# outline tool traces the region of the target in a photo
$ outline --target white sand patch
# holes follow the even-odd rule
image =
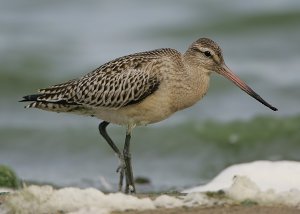
[[[170,208],[180,207],[184,205],[183,200],[181,200],[181,199],[166,195],[162,195],[158,197],[153,201],[153,202],[155,206],[155,207],[159,207]]]
[[[142,210],[149,209],[154,209],[155,207],[152,201],[148,198],[140,199],[136,197],[127,195],[121,193],[105,194],[98,190],[91,188],[87,189],[69,188],[64,188],[56,190],[49,186],[33,186],[25,187],[22,191],[17,192],[10,196],[3,206],[8,210],[12,211],[12,213],[20,213],[24,214],[35,213],[37,214],[42,213],[61,213],[59,212],[68,213],[110,213],[110,211],[122,211],[132,209]]]
[[[235,176],[245,176],[252,180],[262,191],[267,191],[265,190],[271,189],[276,192],[288,191],[291,189],[300,189],[300,162],[292,161],[256,161],[254,162],[234,165],[229,167],[224,170],[210,182],[205,185],[192,188],[184,191],[186,193],[196,192],[215,191],[222,190],[226,189],[230,187]]]
[[[69,188],[63,188],[57,190],[50,186],[35,186],[33,185],[11,194],[7,199],[4,204],[0,206],[0,213],[18,213],[27,214],[32,213],[39,214],[62,213],[77,214],[81,213],[90,214],[98,213],[103,214],[111,213],[113,211],[138,210],[144,210],[160,208],[172,208],[186,206],[206,205],[211,204],[213,200],[209,199],[205,194],[191,194],[187,196],[174,197],[166,195],[162,195],[153,200],[149,198],[140,198],[130,195],[126,195],[122,193],[115,193],[105,194],[98,190],[91,188],[87,189]]]
[[[251,203],[255,202],[260,205],[280,205],[289,206],[297,208],[300,208],[300,189],[296,189],[294,188],[287,191],[283,191],[279,192],[273,189],[269,189],[265,191],[263,191],[249,178],[245,176],[235,176],[232,183],[230,187],[224,190],[224,194],[222,198],[214,197],[204,197],[205,192],[193,192],[188,194],[184,197],[186,202],[189,197],[191,202],[195,205],[205,205],[209,206],[217,204],[230,204],[238,202],[243,202],[247,201]],[[200,203],[197,202],[199,198]]]
[[[232,185],[226,192],[226,195],[230,198],[236,201],[242,201],[249,200],[254,201],[260,204],[267,205],[283,205],[296,207],[300,208],[300,189],[291,189],[288,191],[276,192],[272,189],[265,191],[261,191],[259,187],[252,181],[248,177],[242,176],[236,176]]]

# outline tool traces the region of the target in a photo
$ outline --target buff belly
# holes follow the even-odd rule
[[[167,118],[174,113],[172,106],[168,97],[166,96],[161,96],[151,95],[139,103],[131,105],[117,109],[96,109],[95,116],[101,119],[115,124],[124,125],[145,125],[158,122],[163,120]]]

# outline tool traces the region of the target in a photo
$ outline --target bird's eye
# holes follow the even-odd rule
[[[206,57],[211,57],[211,52],[209,51],[205,51],[204,53]]]

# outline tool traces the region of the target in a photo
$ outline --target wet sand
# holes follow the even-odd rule
[[[277,206],[264,206],[254,205],[250,206],[238,205],[224,205],[224,206],[202,207],[186,207],[166,209],[167,208],[160,209],[141,211],[132,211],[118,212],[114,212],[112,213],[119,214],[117,213],[136,214],[298,214],[300,213],[300,209],[292,208],[293,207]]]

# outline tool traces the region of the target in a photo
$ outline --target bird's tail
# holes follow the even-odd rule
[[[50,111],[54,111],[60,107],[61,107],[61,104],[67,104],[63,101],[59,100],[55,100],[47,99],[47,94],[39,93],[41,94],[35,94],[23,96],[23,99],[18,102],[31,102],[31,103],[23,107],[26,108],[37,108]]]
[[[25,108],[32,108],[36,107],[38,99],[41,95],[42,94],[33,94],[31,95],[23,96],[23,99],[18,102],[33,102],[31,103],[30,104],[25,106]]]
[[[26,102],[33,101],[37,101],[38,97],[42,94],[33,94],[31,95],[23,96],[23,100],[18,101],[20,102]]]
[[[58,93],[48,93],[50,94],[44,93],[38,93],[40,94],[35,94],[24,96],[23,95],[23,99],[18,102],[32,102],[27,105],[23,107],[26,108],[36,108],[48,111],[59,112],[78,112],[82,109],[82,105],[73,102],[69,102],[61,98],[62,95]]]

